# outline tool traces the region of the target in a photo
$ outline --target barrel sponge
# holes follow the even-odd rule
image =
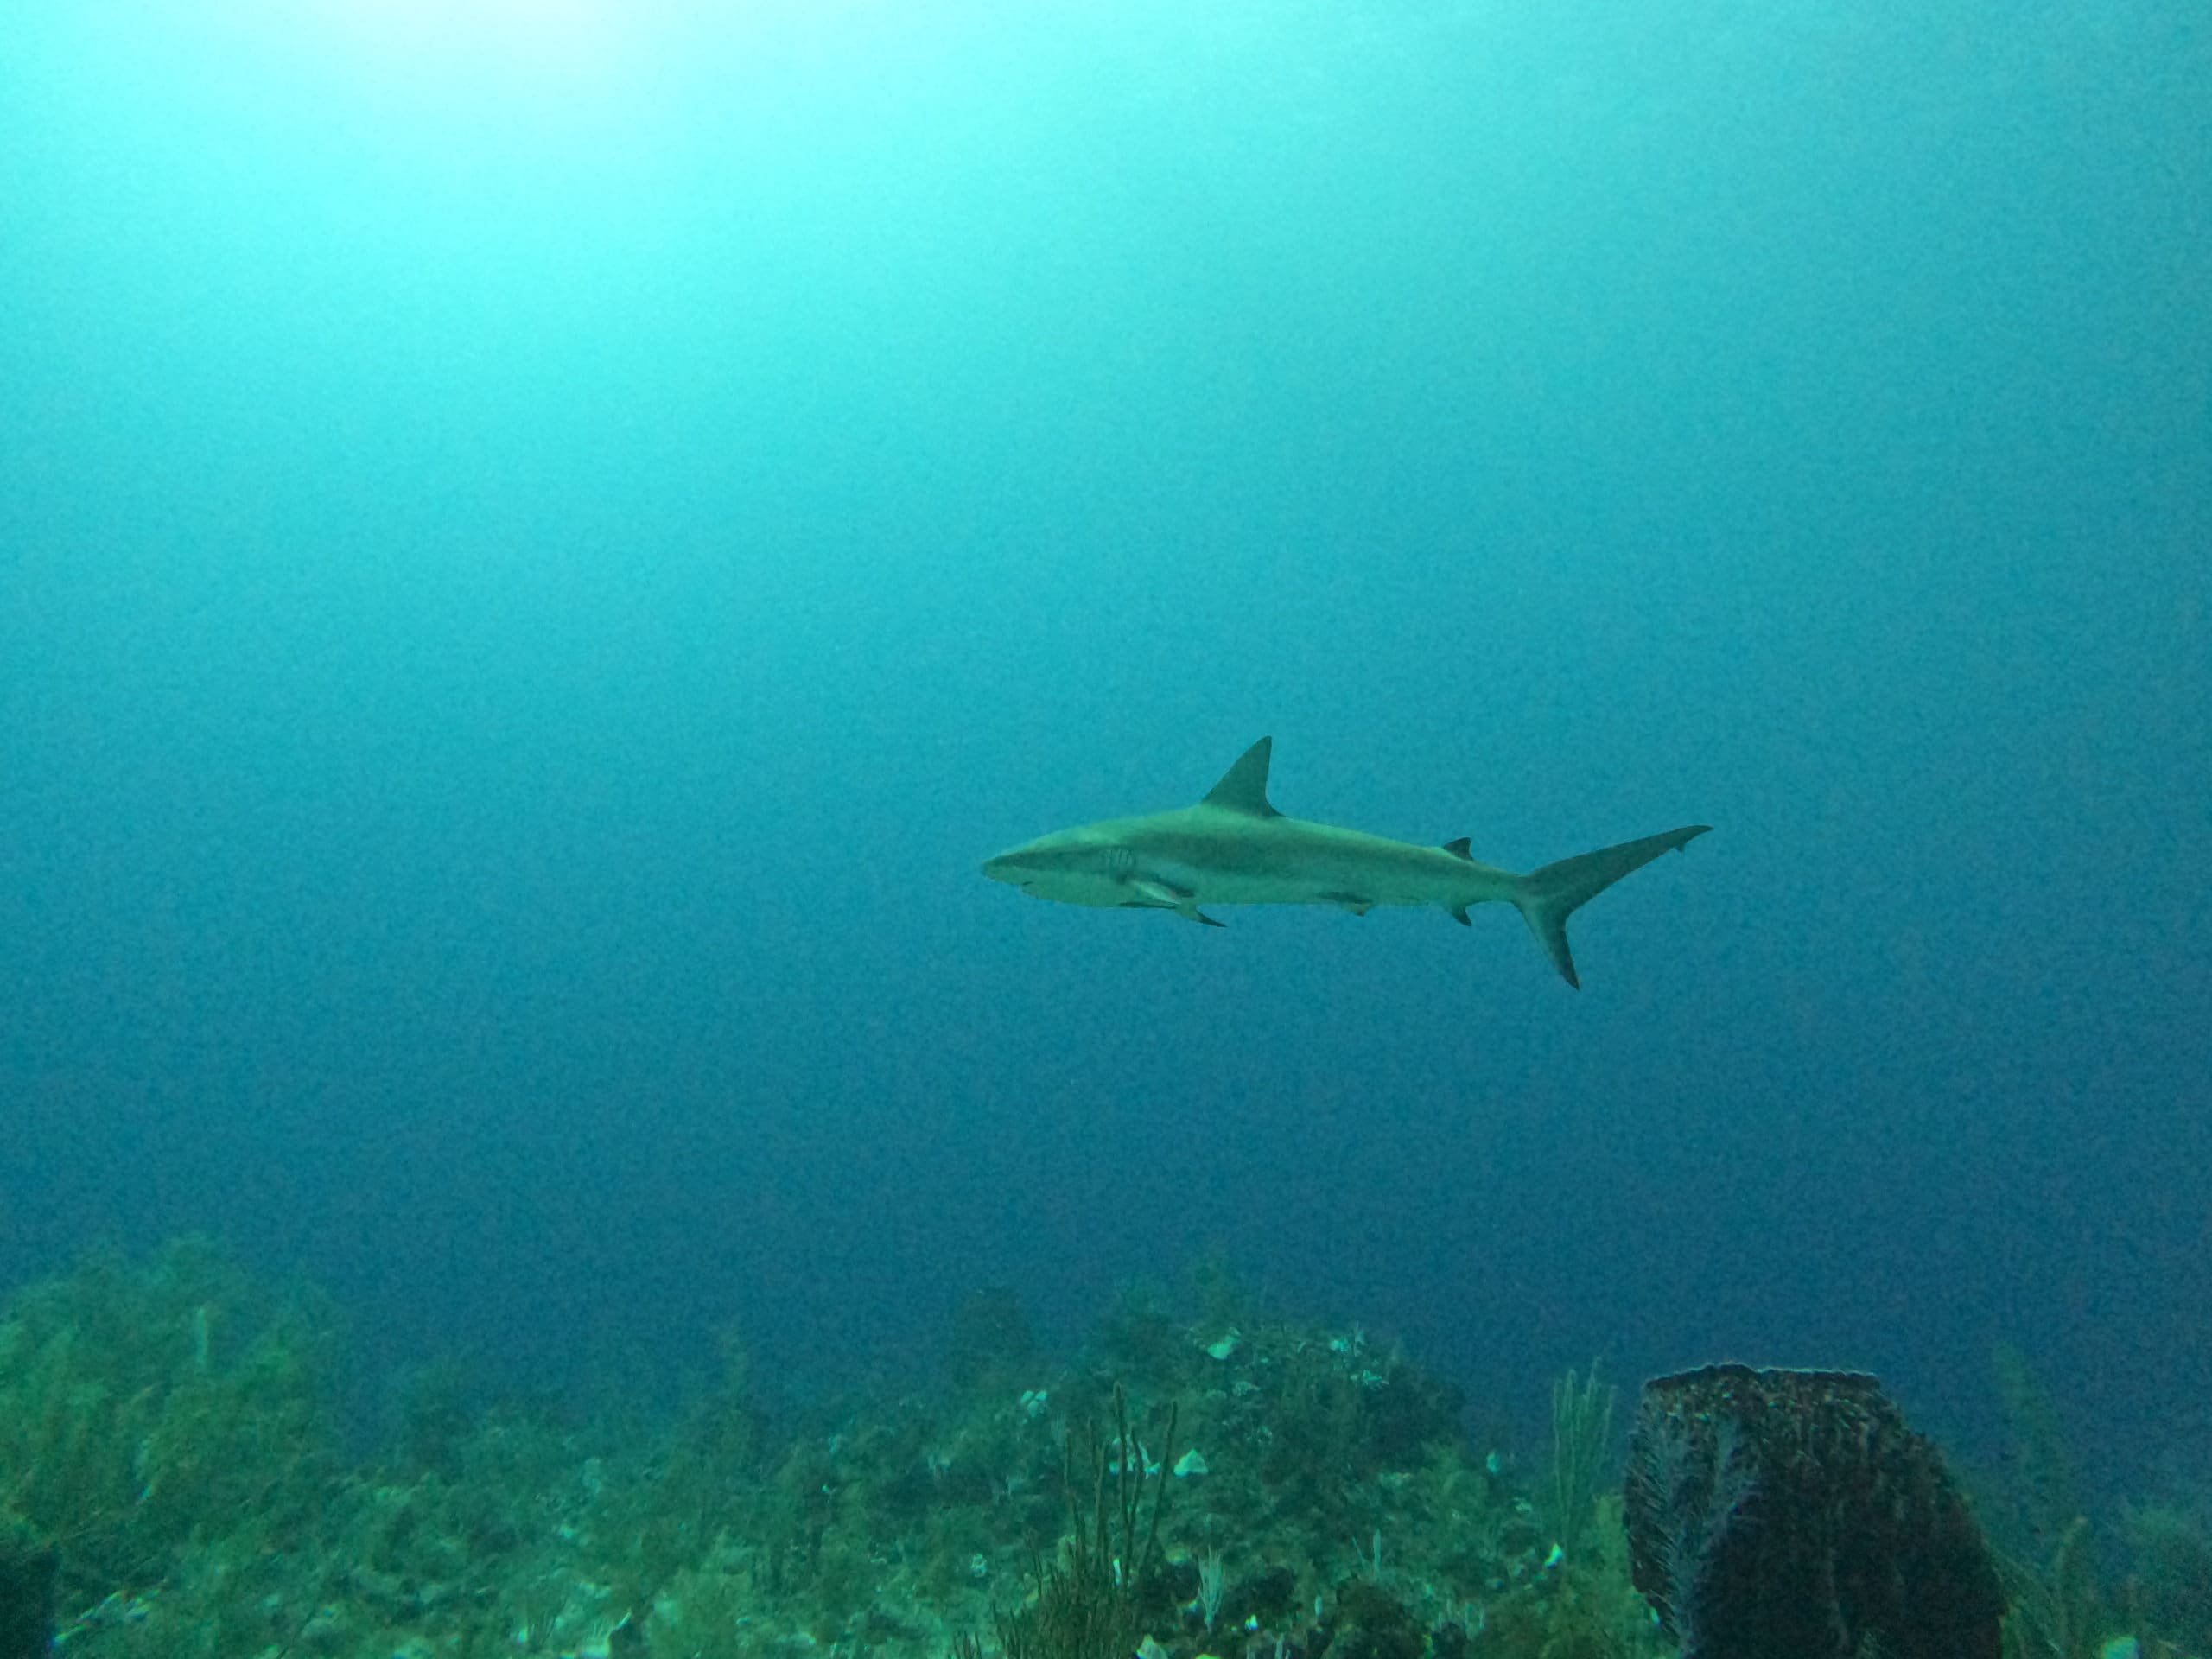
[[[1844,1659],[1873,1649],[1891,1659],[1999,1659],[2005,1597],[1979,1527],[1932,1442],[1910,1430],[1873,1376],[1847,1372],[1767,1370],[1724,1363],[1647,1382],[1631,1436],[1624,1500],[1632,1580],[1688,1659]]]

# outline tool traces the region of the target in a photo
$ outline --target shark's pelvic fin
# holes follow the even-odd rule
[[[1263,737],[1250,747],[1203,798],[1203,804],[1263,817],[1281,816],[1268,799],[1267,790],[1272,745],[1272,737]]]
[[[1560,861],[1519,877],[1515,900],[1528,925],[1569,986],[1580,988],[1566,932],[1567,918],[1575,909],[1608,887],[1668,851],[1678,849],[1711,828],[1705,825],[1692,825]]]

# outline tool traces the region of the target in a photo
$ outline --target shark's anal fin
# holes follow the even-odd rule
[[[1466,906],[1461,905],[1446,907],[1453,921],[1463,926],[1471,926],[1471,921]]]
[[[1274,817],[1281,816],[1268,799],[1267,790],[1272,745],[1272,737],[1264,737],[1250,746],[1204,798],[1201,804],[1263,817]]]

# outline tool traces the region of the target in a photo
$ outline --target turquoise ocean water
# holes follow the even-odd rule
[[[1594,1355],[1624,1379],[1724,1357],[1877,1369],[1919,1418],[1970,1440],[1990,1413],[1992,1343],[2030,1354],[2085,1446],[2131,1479],[2212,1462],[2212,29],[2190,3],[7,3],[0,21],[0,1283],[54,1270],[89,1242],[210,1232],[260,1271],[308,1273],[347,1308],[365,1371],[458,1347],[503,1375],[561,1388],[617,1353],[646,1386],[700,1363],[730,1320],[790,1385],[921,1363],[968,1291],[1001,1283],[1064,1336],[1132,1275],[1173,1276],[1211,1251],[1294,1306],[1391,1331],[1501,1413],[1536,1416],[1546,1377]],[[1717,826],[1576,918],[1583,991],[1562,986],[1509,912],[1234,911],[1228,929],[1036,903],[979,876],[983,857],[1063,823],[1188,803],[1263,734],[1282,809],[1529,866],[1684,823]]]

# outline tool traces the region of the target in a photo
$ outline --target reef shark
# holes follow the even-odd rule
[[[1591,898],[1669,850],[1680,849],[1711,826],[1690,825],[1569,858],[1521,875],[1475,861],[1466,837],[1430,847],[1281,815],[1267,798],[1273,740],[1264,737],[1249,747],[1198,804],[1173,810],[1086,823],[1046,836],[986,861],[982,873],[1040,899],[1084,906],[1160,909],[1210,926],[1224,925],[1200,909],[1205,905],[1294,904],[1332,906],[1362,917],[1376,906],[1437,906],[1465,926],[1473,906],[1502,900],[1515,905],[1567,983],[1580,988],[1565,930],[1568,916]]]

